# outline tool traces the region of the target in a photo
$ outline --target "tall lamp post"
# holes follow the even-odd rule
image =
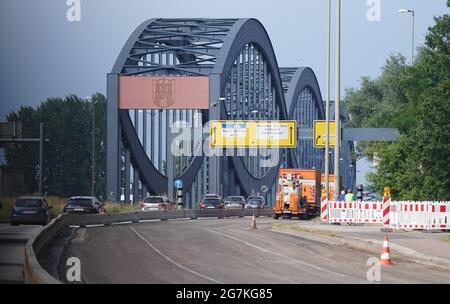
[[[336,3],[336,72],[335,97],[335,158],[334,167],[335,193],[340,193],[340,140],[341,142],[340,133],[341,129],[340,124],[340,77],[341,73],[340,68],[340,62],[341,58],[340,54],[341,50],[341,0],[337,0]],[[334,201],[338,200],[338,196],[335,194]]]
[[[91,97],[86,97],[87,101],[91,103],[92,107],[92,154],[92,158],[91,171],[92,169],[91,176],[91,195],[95,197],[95,102],[93,98]]]
[[[415,43],[415,11],[410,9],[400,9],[399,8],[398,13],[411,13],[412,15],[412,50],[411,61],[411,65],[413,65],[414,61]]]
[[[328,23],[327,46],[327,52],[326,87],[326,135],[325,158],[325,182],[326,194],[327,200],[329,197],[329,174],[330,160],[329,156],[330,152],[329,145],[330,132],[329,128],[330,118],[330,81],[331,47],[331,0],[328,0]]]

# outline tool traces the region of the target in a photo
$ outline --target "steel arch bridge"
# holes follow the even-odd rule
[[[185,193],[185,206],[194,207],[204,193],[219,193],[223,195],[258,193],[265,196],[270,205],[274,198],[277,173],[280,166],[323,169],[323,151],[312,147],[312,125],[314,119],[325,119],[324,110],[319,86],[313,71],[309,68],[279,68],[270,39],[262,24],[257,19],[150,19],[139,26],[131,35],[119,55],[111,73],[107,77],[108,108],[107,113],[107,194],[109,200],[130,199],[136,201],[147,194],[173,194],[173,179],[182,179]],[[275,153],[262,150],[234,149],[231,157],[222,150],[216,150],[216,155],[207,155],[193,140],[187,144],[190,154],[174,157],[170,151],[173,138],[169,131],[174,121],[182,120],[193,128],[201,126],[210,120],[297,120],[299,139],[295,149],[281,149]],[[210,109],[119,109],[119,76],[208,76]],[[269,168],[262,167],[259,162],[275,154],[279,156]],[[207,145],[208,139],[202,136],[203,147]]]

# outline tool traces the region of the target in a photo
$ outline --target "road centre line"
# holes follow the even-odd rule
[[[150,247],[157,253],[162,257],[171,263],[180,268],[186,271],[202,278],[218,284],[224,284],[224,283],[215,279],[197,272],[191,269],[180,264],[164,254],[154,246],[143,236],[132,227],[130,227],[131,230],[146,243]]]

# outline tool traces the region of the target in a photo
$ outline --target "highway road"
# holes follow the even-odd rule
[[[41,226],[22,226],[14,227],[9,224],[0,224],[0,284],[5,283],[23,283],[23,270],[24,248],[27,241],[43,227]]]
[[[257,218],[258,230],[250,230],[250,218],[241,219],[212,219],[161,221],[127,225],[78,229],[68,251],[69,255],[80,257],[81,263],[81,276],[84,283],[254,283],[371,283],[365,278],[369,267],[365,264],[373,254],[279,233],[270,230],[274,220],[267,218]],[[396,258],[395,265],[381,268],[381,283],[450,283],[450,274],[447,270],[419,264]]]

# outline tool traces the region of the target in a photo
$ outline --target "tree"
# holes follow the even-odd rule
[[[13,112],[6,117],[9,122],[23,122],[23,137],[39,137],[39,122],[45,122],[45,135],[50,141],[45,143],[44,152],[44,171],[45,183],[50,194],[62,196],[79,195],[86,195],[91,193],[92,131],[92,104],[76,96],[72,95],[63,99],[59,98],[49,98],[36,109],[29,107],[21,107],[17,113]],[[10,145],[5,148],[5,156],[8,168],[23,172],[25,176],[25,192],[30,193],[36,192],[38,183],[37,170],[38,148],[37,144],[24,143],[19,145]],[[106,159],[105,161],[106,147],[106,99],[102,94],[97,94],[92,97],[95,107],[96,125],[95,129],[96,179],[95,195],[99,195],[104,192]]]
[[[420,50],[413,67],[407,67],[400,56],[391,56],[383,69],[380,77],[374,80],[363,78],[361,88],[348,90],[345,99],[346,108],[351,118],[349,125],[353,127],[395,127],[400,129],[401,135],[399,142],[390,143],[380,142],[360,145],[360,153],[372,159],[375,155],[379,160],[377,172],[368,176],[373,188],[379,191],[385,186],[391,185],[393,197],[399,199],[446,200],[450,199],[450,49],[449,41],[450,33],[450,15],[435,17],[435,25],[429,28],[424,45]]]

